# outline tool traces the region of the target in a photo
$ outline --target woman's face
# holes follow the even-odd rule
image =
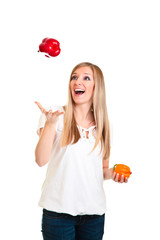
[[[93,72],[91,68],[87,66],[83,67],[81,67],[77,69],[73,73],[71,77],[70,84],[70,88],[73,100],[77,104],[87,103],[92,104],[93,100],[93,95],[95,83],[94,80]]]

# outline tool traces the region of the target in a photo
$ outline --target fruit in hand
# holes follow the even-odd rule
[[[126,176],[128,179],[132,173],[130,170],[130,169],[127,165],[121,164],[115,164],[113,168],[114,172],[117,174],[119,174],[119,176],[118,180],[120,180],[122,175],[123,175],[125,180]]]

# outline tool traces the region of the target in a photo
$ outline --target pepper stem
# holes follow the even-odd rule
[[[115,170],[115,168],[117,164],[116,163],[113,167],[113,170]]]

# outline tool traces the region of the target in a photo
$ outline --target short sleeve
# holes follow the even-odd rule
[[[46,117],[44,113],[40,113],[42,114],[40,115],[37,129],[37,132],[38,136],[40,132],[40,128],[43,128],[45,124],[46,120]],[[48,110],[52,109],[53,112],[58,110],[63,111],[64,111],[63,107],[61,106],[49,106],[44,109]],[[58,119],[58,124],[57,123],[58,126],[63,124],[61,122],[60,124]],[[62,122],[62,119],[61,114],[59,117]],[[57,131],[57,126],[56,129]]]

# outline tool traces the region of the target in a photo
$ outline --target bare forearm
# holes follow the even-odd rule
[[[48,124],[46,122],[42,132],[35,150],[35,160],[38,165],[41,166],[45,165],[48,161],[50,156],[53,144],[56,133],[56,124]]]
[[[104,180],[107,180],[112,179],[114,171],[113,172],[113,168],[103,168],[103,174]]]

